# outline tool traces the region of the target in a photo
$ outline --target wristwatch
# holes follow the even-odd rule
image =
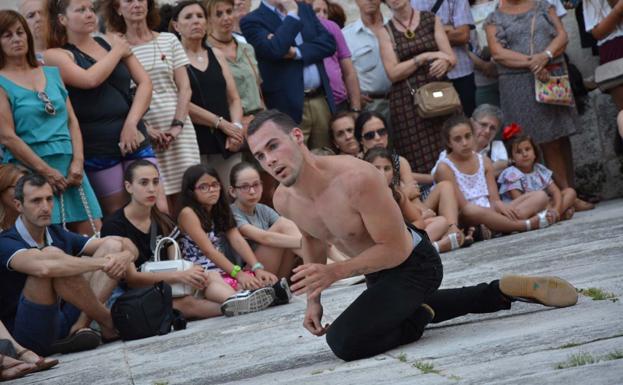
[[[242,130],[243,128],[243,127],[242,123],[238,122],[233,122],[232,125],[233,125],[239,129]]]
[[[550,61],[554,58],[553,54],[550,50],[546,49],[544,52],[549,59]]]
[[[182,129],[184,125],[184,122],[178,119],[173,119],[170,125],[171,127],[176,126],[180,126]]]

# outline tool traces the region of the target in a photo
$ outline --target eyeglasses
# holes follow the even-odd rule
[[[233,186],[237,189],[239,189],[245,192],[249,192],[251,189],[252,187],[255,191],[259,191],[257,190],[262,187],[262,183],[260,182],[256,182],[252,184],[246,184],[238,186]]]
[[[198,190],[204,193],[207,192],[215,191],[219,191],[221,187],[220,183],[218,182],[214,182],[212,183],[203,183],[199,185],[195,186],[195,190]]]
[[[46,113],[52,116],[56,115],[56,110],[49,97],[45,91],[41,91],[37,92],[37,94],[38,98],[44,103],[44,109]]]
[[[362,136],[364,140],[373,140],[376,136],[377,134],[379,137],[383,137],[387,135],[387,129],[384,127],[375,131],[371,131],[367,132],[364,134]]]

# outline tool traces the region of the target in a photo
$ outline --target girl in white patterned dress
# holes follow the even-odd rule
[[[448,156],[440,162],[434,175],[435,181],[451,181],[455,187],[461,214],[460,220],[467,225],[476,225],[483,224],[490,229],[497,232],[506,233],[526,231],[533,229],[546,227],[554,222],[553,218],[548,219],[545,209],[548,201],[546,194],[541,191],[533,192],[522,196],[508,204],[501,201],[493,174],[492,162],[486,157],[474,152],[474,143],[473,128],[469,119],[462,116],[454,116],[445,122],[442,131]]]
[[[556,220],[560,218],[564,220],[571,218],[575,212],[574,205],[576,198],[576,193],[574,189],[569,187],[562,190],[557,186],[552,177],[552,171],[536,161],[539,157],[538,147],[529,135],[518,135],[510,141],[509,150],[515,165],[507,168],[501,173],[498,179],[500,186],[500,193],[504,201],[508,202],[535,191],[544,191],[548,194],[550,215],[554,216]]]
[[[181,179],[184,171],[189,167],[200,162],[200,156],[194,128],[188,114],[191,95],[190,85],[186,68],[189,62],[181,44],[174,34],[166,33],[157,33],[152,30],[158,25],[158,11],[154,0],[126,1],[102,0],[102,8],[108,28],[112,32],[123,33],[131,45],[133,52],[148,73],[153,83],[152,103],[144,118],[148,126],[148,133],[156,150],[156,154],[170,208],[174,207],[174,203],[181,188]]]

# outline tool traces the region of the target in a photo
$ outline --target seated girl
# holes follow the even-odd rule
[[[258,289],[272,285],[278,302],[288,302],[290,297],[287,281],[283,278],[279,283],[277,277],[271,272],[258,260],[253,251],[238,229],[226,196],[221,190],[222,185],[217,173],[214,169],[202,164],[198,164],[188,168],[183,175],[180,202],[181,211],[178,216],[178,223],[183,235],[181,241],[182,252],[185,258],[201,266],[207,271],[214,271],[221,275],[227,283],[235,289],[240,288],[249,290]],[[246,264],[245,269],[229,260],[234,258],[232,253],[227,258],[226,253],[230,248],[241,257]]]
[[[391,154],[385,148],[374,148],[365,153],[364,160],[373,164],[377,169],[383,173],[391,190],[394,197],[398,203],[405,220],[412,223],[419,228],[424,229],[438,252],[446,252],[460,247],[464,241],[463,233],[456,227],[456,223],[449,224],[448,220],[445,217],[437,215],[429,209],[417,198],[413,201],[407,199],[404,187],[400,184],[395,184],[393,171]],[[441,182],[446,185],[451,186],[448,182]],[[425,210],[428,216],[422,215]]]
[[[474,136],[471,121],[463,116],[454,116],[445,121],[442,131],[448,154],[447,158],[441,160],[434,175],[436,182],[449,181],[454,185],[463,223],[470,225],[479,225],[483,223],[486,227],[484,234],[490,229],[497,232],[506,233],[528,231],[533,229],[546,227],[555,222],[554,215],[548,215],[545,209],[548,203],[547,195],[542,191],[538,191],[527,193],[507,204],[501,201],[496,183],[493,176],[494,172],[492,162],[485,156],[474,152]],[[490,237],[482,235],[484,239]]]
[[[509,202],[533,191],[546,191],[550,198],[548,207],[556,219],[560,218],[564,220],[571,218],[575,212],[574,204],[576,199],[576,193],[574,189],[569,187],[561,191],[552,178],[552,171],[536,161],[540,156],[538,147],[530,136],[518,134],[509,139],[509,152],[514,162],[514,166],[507,167],[500,175],[498,179],[500,186],[500,193],[504,201]]]
[[[231,208],[239,232],[244,236],[254,252],[259,262],[268,271],[280,278],[289,278],[295,265],[297,257],[295,253],[301,246],[302,236],[296,225],[291,221],[281,216],[272,208],[259,202],[261,198],[263,187],[258,170],[250,163],[242,162],[234,166],[230,173],[230,182],[229,193],[234,201]]]
[[[271,289],[237,295],[235,290],[223,280],[218,272],[205,271],[200,265],[184,271],[158,272],[139,272],[140,266],[151,259],[158,239],[163,236],[175,238],[179,236],[179,231],[171,219],[157,209],[156,204],[160,181],[160,175],[155,165],[148,160],[138,160],[128,166],[125,172],[125,188],[131,198],[130,203],[105,219],[102,230],[102,236],[120,235],[131,239],[139,250],[139,255],[134,265],[131,265],[126,275],[126,282],[128,287],[144,287],[162,281],[172,284],[180,283],[192,286],[202,295],[190,295],[173,299],[173,306],[189,319],[201,319],[222,315],[237,315],[269,307],[273,300],[273,294]],[[112,297],[118,297],[124,288],[116,290]],[[167,254],[160,259],[167,259]]]

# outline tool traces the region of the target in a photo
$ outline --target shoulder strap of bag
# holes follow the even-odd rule
[[[152,220],[150,227],[150,247],[152,254],[153,255],[155,251],[157,242],[157,224]]]
[[[392,30],[388,22],[384,27],[386,30],[390,38],[394,51],[396,48],[396,41]],[[405,80],[409,88],[411,95],[415,95],[416,90],[412,86],[410,82],[408,76]],[[439,4],[440,3],[444,0],[438,0]]]
[[[253,63],[248,54],[246,49],[242,46],[242,51],[251,68],[254,75],[256,79],[256,80],[261,100],[262,98],[262,102],[264,102],[263,91],[262,93],[261,84],[261,80],[257,72]]]
[[[430,11],[431,12],[435,15],[443,3],[445,1],[443,0],[437,0],[435,4],[433,6]]]

